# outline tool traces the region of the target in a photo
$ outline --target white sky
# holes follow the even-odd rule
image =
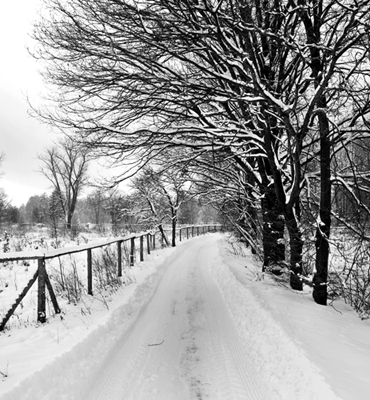
[[[5,158],[0,168],[3,174],[0,178],[0,187],[4,189],[13,205],[19,206],[26,203],[30,196],[48,192],[50,185],[44,176],[38,172],[40,164],[36,156],[52,144],[55,139],[55,134],[51,133],[49,127],[30,117],[27,112],[29,107],[26,98],[26,94],[35,99],[42,88],[42,82],[37,72],[38,66],[26,50],[26,44],[32,42],[28,36],[32,28],[32,22],[37,14],[38,0],[20,0],[16,1],[2,1],[0,7],[0,47],[2,55],[0,65],[0,152],[4,153]]]

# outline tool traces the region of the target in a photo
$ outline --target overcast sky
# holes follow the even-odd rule
[[[4,153],[4,160],[0,167],[2,174],[0,178],[0,187],[4,189],[13,205],[19,206],[27,201],[31,195],[49,192],[50,185],[46,178],[36,171],[41,167],[37,157],[46,147],[50,147],[55,139],[55,135],[51,133],[50,128],[27,115],[28,105],[26,99],[26,94],[35,99],[42,88],[42,83],[37,71],[37,63],[27,54],[26,45],[31,43],[28,35],[32,28],[32,22],[35,18],[39,4],[38,0],[29,0],[7,1],[2,0],[0,4],[0,46],[1,50],[0,79],[0,152]]]

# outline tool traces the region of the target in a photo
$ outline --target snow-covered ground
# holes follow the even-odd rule
[[[131,272],[133,283],[123,286],[106,301],[85,297],[83,303],[69,309],[66,314],[50,317],[45,325],[30,324],[0,334],[0,400],[47,399],[53,400],[66,399],[159,399],[164,400],[217,399],[279,399],[288,400],[325,399],[364,400],[369,398],[370,376],[370,321],[361,321],[351,309],[340,301],[327,308],[314,304],[309,289],[302,293],[296,293],[280,285],[267,276],[261,281],[256,262],[248,254],[244,257],[234,254],[225,237],[217,233],[184,241],[175,248],[156,251],[145,262],[137,264]]]

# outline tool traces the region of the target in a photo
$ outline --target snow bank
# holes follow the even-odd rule
[[[296,292],[280,285],[270,277],[257,281],[255,272],[261,269],[249,253],[245,257],[235,256],[229,245],[224,241],[220,241],[220,262],[214,266],[213,272],[234,319],[242,338],[253,350],[251,355],[263,379],[285,400],[296,399],[324,399],[367,400],[369,396],[370,356],[370,346],[369,335],[370,321],[361,321],[353,310],[341,301],[335,302],[334,306],[323,307],[314,303],[310,288],[306,287],[304,292]]]
[[[71,321],[71,316],[66,315],[64,321],[56,321],[50,320],[50,324],[31,329],[25,329],[31,337],[20,337],[21,333],[16,331],[10,334],[8,338],[4,335],[0,338],[2,345],[6,345],[8,339],[12,344],[14,348],[25,348],[25,342],[29,353],[26,360],[23,353],[12,352],[4,357],[9,357],[9,376],[0,385],[0,395],[2,400],[35,400],[49,399],[67,400],[80,399],[81,393],[86,392],[86,388],[91,384],[91,380],[109,355],[124,331],[128,330],[151,297],[158,282],[164,273],[164,269],[161,265],[164,259],[172,253],[175,249],[166,249],[151,255],[151,261],[144,262],[134,269],[137,283],[124,288],[120,294],[120,298],[114,299],[119,305],[114,308],[110,303],[110,311],[101,312],[94,315],[85,315],[90,322],[83,321],[80,315],[80,328]],[[28,373],[17,368],[22,361],[22,356],[24,362],[28,363],[29,369]],[[57,341],[51,330],[55,333],[55,328],[50,329],[54,322],[58,324],[60,330]],[[0,367],[5,360],[1,350]],[[11,387],[19,378],[18,387]],[[40,348],[30,348],[31,343]],[[49,346],[51,354],[46,354]],[[39,353],[41,360],[36,360]],[[70,324],[71,332],[67,331]],[[63,334],[63,327],[67,327]]]

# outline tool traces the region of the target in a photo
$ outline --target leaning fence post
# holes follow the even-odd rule
[[[130,240],[130,266],[134,266],[134,260],[135,244],[135,239],[133,236]]]
[[[32,278],[28,283],[16,300],[15,302],[3,318],[1,323],[0,324],[0,331],[3,331],[7,322],[13,314],[15,310],[21,302],[36,280],[38,276],[38,270],[37,270]]]
[[[140,237],[140,260],[141,262],[144,261],[144,250],[143,252],[144,244],[144,238],[142,234]]]
[[[117,248],[118,266],[118,273],[117,271],[118,277],[122,277],[122,241],[118,241],[117,244]]]
[[[62,313],[61,312],[60,307],[59,307],[56,296],[54,292],[53,288],[47,273],[45,269],[45,280],[46,286],[49,292],[50,298],[54,308],[56,314]]]
[[[87,249],[87,279],[88,293],[89,295],[93,295],[92,282],[92,251],[91,249]]]
[[[38,305],[37,320],[42,323],[46,322],[46,281],[45,276],[46,272],[45,267],[45,260],[44,258],[40,258],[39,260],[38,258]]]

